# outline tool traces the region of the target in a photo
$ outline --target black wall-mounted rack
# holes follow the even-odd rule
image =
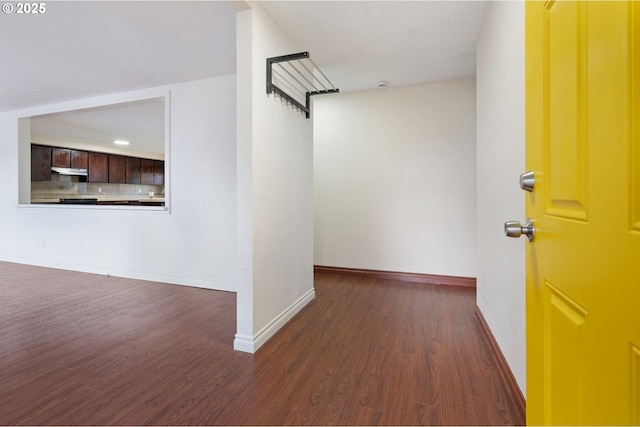
[[[266,63],[266,86],[267,94],[273,94],[298,110],[305,113],[306,118],[310,118],[310,100],[311,96],[322,94],[336,93],[340,92],[310,58],[308,51],[299,53],[267,58]]]

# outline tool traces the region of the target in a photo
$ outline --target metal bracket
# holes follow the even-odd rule
[[[335,88],[318,67],[310,59],[308,51],[299,53],[267,58],[266,61],[266,91],[268,95],[273,93],[286,101],[300,111],[304,112],[307,119],[310,118],[311,96],[323,94],[338,93],[339,89]],[[291,88],[295,87],[304,94],[304,104],[299,100],[274,83],[274,74],[273,65],[281,63],[291,63],[291,67],[283,70],[290,78],[289,84]],[[300,61],[305,59],[309,60],[313,66],[312,69],[317,70],[325,81],[323,82],[305,65],[301,64],[307,75],[296,66],[292,61]],[[314,81],[319,83],[322,89],[315,86]]]

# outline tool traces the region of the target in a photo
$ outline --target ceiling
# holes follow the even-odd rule
[[[31,134],[37,136],[53,137],[80,142],[88,142],[113,148],[115,140],[127,140],[132,145],[125,147],[118,147],[122,150],[160,154],[164,155],[165,147],[165,98],[152,98],[149,99],[80,110],[61,112],[31,117]]]
[[[387,80],[390,86],[401,86],[429,82],[474,77],[476,66],[476,42],[487,1],[265,1],[260,4],[296,44],[309,53],[313,60],[341,92],[374,89],[378,81]]]
[[[30,107],[235,73],[235,9],[227,1],[46,1],[46,13],[37,15],[0,14],[0,113]],[[476,39],[487,3],[483,1],[259,1],[261,5],[301,50],[309,51],[312,59],[342,92],[372,89],[380,79],[388,81],[391,87],[475,76]]]
[[[46,13],[25,15],[0,13],[0,112],[71,100],[235,73],[235,11],[227,2],[213,1],[46,1]]]

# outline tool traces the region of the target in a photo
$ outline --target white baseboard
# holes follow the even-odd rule
[[[236,333],[234,341],[234,350],[253,354],[255,351],[254,345],[254,341],[253,337],[245,335],[237,334]]]
[[[253,337],[246,335],[236,334],[234,342],[234,350],[250,353],[254,353],[270,338],[278,331],[304,307],[315,298],[315,288],[311,289],[277,316],[257,333]]]

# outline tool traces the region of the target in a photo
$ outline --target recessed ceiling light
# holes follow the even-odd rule
[[[128,145],[130,144],[129,141],[123,140],[116,140],[115,139],[114,144],[121,145]]]

